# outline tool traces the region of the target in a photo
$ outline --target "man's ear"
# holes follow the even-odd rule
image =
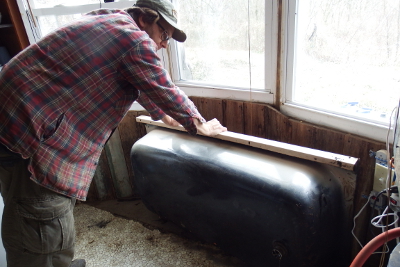
[[[138,25],[141,30],[145,30],[144,29],[146,25],[146,24],[143,19],[143,16],[139,16],[138,21]]]

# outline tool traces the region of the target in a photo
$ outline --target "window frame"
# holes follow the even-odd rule
[[[189,96],[207,97],[229,99],[259,102],[274,104],[275,100],[276,88],[277,58],[277,51],[278,41],[277,43],[278,27],[278,0],[273,0],[271,1],[265,1],[265,57],[264,61],[265,71],[265,80],[264,89],[247,88],[216,85],[205,83],[190,81],[185,81],[180,79],[179,57],[178,46],[175,41],[171,42],[168,49],[168,52],[171,63],[169,65],[169,71],[175,84]]]
[[[115,2],[100,2],[103,0],[99,0],[99,3],[92,4],[88,4],[76,6],[57,6],[45,8],[36,8],[32,6],[29,0],[16,0],[21,13],[22,18],[30,43],[34,43],[42,37],[41,35],[37,17],[41,16],[64,15],[79,14],[83,14],[99,8],[124,8],[134,4],[137,0],[126,0]]]
[[[333,112],[325,111],[303,105],[292,101],[292,93],[294,89],[295,77],[295,69],[296,59],[295,55],[296,37],[296,17],[299,0],[282,0],[282,19],[281,36],[283,46],[281,50],[281,67],[282,65],[280,84],[281,91],[280,108],[281,112],[290,117],[318,125],[330,128],[382,142],[386,142],[388,134],[389,126],[383,123],[382,124],[367,121],[342,115],[334,114]]]

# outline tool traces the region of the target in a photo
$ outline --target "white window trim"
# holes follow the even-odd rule
[[[277,44],[278,26],[278,19],[277,15],[278,5],[278,1],[274,0],[272,1],[265,1],[265,55],[265,89],[245,88],[239,88],[227,87],[203,83],[198,83],[180,80],[180,74],[178,60],[175,55],[178,55],[176,42],[171,42],[168,53],[172,59],[169,63],[169,71],[174,82],[181,89],[189,96],[193,96],[208,97],[230,99],[245,101],[251,101],[269,103],[271,104],[275,102],[276,86],[277,60]]]
[[[36,42],[38,38],[41,38],[39,30],[38,32],[39,25],[37,25],[35,30],[38,36],[39,37],[34,37],[33,31],[29,31],[27,25],[31,25],[31,27],[36,27],[32,25],[37,23],[38,20],[37,17],[44,16],[49,16],[56,15],[54,16],[77,14],[81,14],[89,12],[97,9],[104,8],[112,8],[119,9],[125,8],[131,6],[136,3],[136,0],[126,0],[115,2],[101,2],[102,0],[99,3],[82,5],[78,6],[70,6],[58,5],[53,7],[45,8],[37,8],[29,5],[29,0],[17,0],[18,5],[21,12],[22,17],[28,36],[29,40],[31,44]],[[27,13],[33,14],[33,21],[28,17]]]
[[[296,38],[295,39],[296,27],[297,0],[284,0],[282,8],[283,9],[282,30],[281,35],[283,47],[281,51],[281,64],[282,68],[281,72],[282,76],[280,87],[283,89],[281,93],[281,104],[280,108],[281,112],[290,117],[318,125],[338,130],[382,142],[386,142],[389,126],[383,123],[366,122],[360,119],[352,118],[320,110],[295,103],[292,100],[292,90],[295,80],[293,73],[295,64],[294,50]]]
[[[70,6],[58,5],[54,7],[48,8],[33,8],[32,11],[35,16],[39,16],[60,15],[67,15],[85,13],[101,8],[111,8],[116,9],[120,8],[120,9],[129,7],[136,3],[136,0],[124,0],[126,1],[110,2],[101,2],[94,4],[89,4],[77,6]]]

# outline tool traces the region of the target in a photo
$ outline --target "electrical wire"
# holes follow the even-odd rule
[[[354,237],[360,246],[363,248],[363,246],[359,240],[354,233],[354,230],[356,226],[356,218],[358,218],[358,217],[369,203],[372,196],[371,194],[370,194],[366,203],[365,204],[358,213],[353,219],[353,227],[351,232]]]
[[[371,221],[371,224],[375,227],[384,229],[383,228],[389,227],[394,225],[398,222],[399,218],[397,214],[395,213],[385,213],[388,211],[389,207],[390,206],[387,206],[382,214],[374,217]],[[383,218],[387,218],[388,216],[392,216],[394,217],[394,221],[390,224],[387,223],[383,225],[382,226],[381,222]]]
[[[388,225],[382,226],[378,225],[384,217],[388,218],[389,215],[392,215],[396,218],[394,223],[396,226],[396,222],[397,224],[399,218],[397,214],[394,215],[392,214],[385,214],[387,211],[389,207],[387,206],[382,214],[377,216],[372,219],[371,220],[371,224],[375,226],[376,227],[381,228],[388,227]],[[370,202],[373,195],[371,194],[370,194],[365,204],[353,219],[353,227],[351,232],[353,236],[361,247],[362,248],[364,247],[361,243],[359,239],[357,237],[354,232],[356,225],[356,220]],[[376,196],[373,203],[373,210],[375,210],[376,203],[378,198],[384,193],[388,191],[388,189],[385,189],[381,191]],[[384,247],[385,251],[379,252],[375,252],[372,254],[384,254],[389,252],[389,248],[387,244],[385,242]],[[390,189],[393,193],[398,192],[398,187],[393,185]],[[378,222],[374,222],[377,218]],[[393,223],[389,225],[393,225]]]
[[[372,208],[373,208],[373,210],[375,209],[376,205],[376,203],[379,198],[382,194],[387,192],[387,189],[383,189],[385,190],[380,191],[376,196],[374,200]],[[398,193],[398,187],[396,186],[392,186],[391,188],[390,186],[390,191],[393,193]]]

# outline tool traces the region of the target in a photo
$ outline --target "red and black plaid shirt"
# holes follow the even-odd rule
[[[188,97],[173,84],[168,74],[163,68],[156,53],[156,45],[145,32],[140,31],[133,19],[125,11],[101,9],[94,11],[46,36],[38,42],[28,47],[6,64],[0,74],[0,141],[12,151],[19,153],[25,158],[30,158],[31,179],[41,185],[59,193],[82,200],[86,199],[87,192],[103,147],[110,134],[116,127],[141,92],[143,96],[141,103],[156,120],[162,118],[165,112],[183,125],[189,133],[196,134],[196,128],[193,122],[193,118],[204,120]]]

